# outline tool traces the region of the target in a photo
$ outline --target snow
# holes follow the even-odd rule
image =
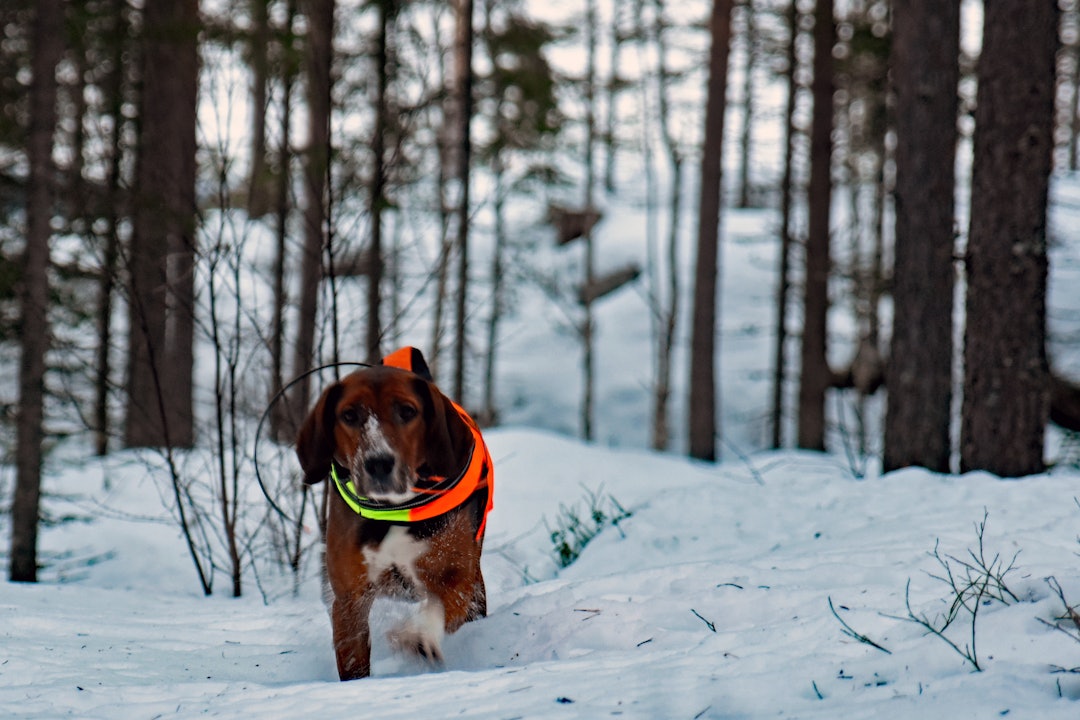
[[[646,291],[642,283],[597,303],[597,445],[575,441],[580,375],[579,348],[563,317],[536,288],[521,287],[502,333],[498,392],[506,426],[484,432],[496,466],[497,490],[483,557],[490,614],[444,639],[445,664],[435,667],[394,655],[385,636],[409,608],[380,600],[373,611],[373,678],[338,683],[315,549],[295,593],[286,573],[245,574],[245,597],[226,598],[228,584],[218,570],[213,597],[204,598],[171,511],[171,494],[160,457],[126,452],[91,460],[79,437],[60,443],[46,466],[42,584],[0,583],[0,717],[37,718],[260,717],[509,718],[939,718],[1077,718],[1080,695],[1080,637],[1051,628],[1065,610],[1046,578],[1055,577],[1069,602],[1080,604],[1080,576],[1077,572],[1080,466],[1065,461],[1045,475],[1006,481],[979,472],[956,477],[909,469],[881,476],[874,458],[851,454],[849,398],[836,394],[830,399],[830,454],[764,450],[771,371],[776,217],[769,211],[725,213],[719,366],[725,461],[714,466],[637,448],[646,445],[652,368]],[[907,618],[907,600],[916,614],[940,619],[953,599],[933,551],[956,567],[979,547],[977,526],[985,519],[985,554],[1016,565],[1004,578],[1016,601],[979,605],[974,642],[981,673],[947,644]],[[1076,178],[1056,178],[1050,305],[1051,350],[1057,367],[1076,374],[1076,283],[1080,276]],[[566,507],[588,517],[588,498],[615,499],[631,516],[602,529],[573,564],[560,568],[550,536]],[[646,257],[644,210],[624,199],[612,202],[597,234],[601,270]],[[854,334],[849,309],[838,306],[830,317],[833,361],[846,362]],[[577,250],[530,249],[541,270],[569,278]],[[674,437],[682,438],[685,355],[675,353]],[[961,614],[945,634],[962,650],[972,642],[970,615]],[[250,468],[244,468],[251,511],[244,521],[256,520],[265,508]],[[287,479],[297,471],[287,453],[262,472]],[[891,651],[887,654],[847,635],[829,603],[847,625]],[[417,320],[403,340],[423,346],[429,329]],[[190,474],[213,464],[197,453],[182,466]],[[0,465],[0,496],[8,496],[13,470]],[[687,209],[682,257],[687,270],[692,209]],[[879,432],[870,425],[870,449],[880,446]],[[9,535],[8,517],[0,514],[0,536]]]
[[[339,684],[314,552],[295,594],[288,574],[245,575],[246,596],[232,600],[219,570],[213,597],[203,598],[177,526],[161,457],[125,452],[94,460],[77,437],[55,448],[47,466],[41,585],[0,584],[0,718],[276,717],[673,718],[840,718],[988,717],[1075,718],[1080,691],[1080,639],[1049,627],[1065,610],[1045,578],[1055,576],[1070,603],[1080,603],[1077,532],[1080,467],[1067,461],[1042,476],[1007,481],[979,473],[953,477],[911,468],[881,477],[873,457],[759,450],[769,386],[772,246],[767,236],[769,214],[754,210],[727,215],[720,360],[725,433],[738,452],[716,466],[644,450],[648,373],[641,294],[626,291],[598,305],[600,376],[598,399],[602,444],[588,444],[522,423],[485,432],[496,465],[497,489],[483,556],[490,615],[445,638],[441,668],[394,655],[385,636],[409,608],[380,600],[373,614],[373,678]],[[574,431],[577,358],[524,291],[519,314],[508,322],[504,384],[523,394],[516,412]],[[907,617],[906,597],[915,613],[937,621],[953,599],[935,557],[964,559],[979,547],[976,526],[985,519],[985,554],[1017,565],[1004,579],[1017,601],[979,605],[974,652],[983,672]],[[1056,359],[1074,370],[1075,290],[1077,244],[1068,237],[1078,183],[1064,178],[1056,181],[1050,313]],[[566,507],[587,518],[588,498],[613,499],[633,515],[603,528],[572,565],[559,567],[550,535]],[[945,634],[962,650],[971,643],[971,618],[961,614]],[[185,473],[208,473],[213,464],[204,449],[178,460]],[[266,510],[249,467],[245,468],[250,518]],[[287,478],[298,471],[287,452],[262,471]],[[846,634],[830,603],[845,623],[890,651],[889,655]],[[632,233],[634,208],[621,208],[612,227]],[[11,469],[0,467],[0,486],[10,487]]]
[[[120,454],[57,474],[49,506],[55,513],[83,517],[100,507],[113,509],[45,531],[46,553],[75,548],[82,557],[110,556],[37,586],[0,584],[0,716],[109,718],[375,715],[382,717],[585,718],[799,717],[803,718],[1010,717],[1075,718],[1080,686],[1080,644],[1038,621],[1054,622],[1064,609],[1043,578],[1056,575],[1069,599],[1080,599],[1080,579],[1076,575],[1077,469],[1067,468],[1014,482],[980,474],[942,476],[915,469],[858,479],[835,457],[784,450],[714,467],[669,455],[597,447],[534,429],[502,429],[487,432],[499,482],[484,555],[490,615],[445,639],[445,665],[436,669],[392,654],[384,635],[405,609],[383,600],[374,609],[374,678],[341,685],[336,678],[327,617],[315,576],[304,582],[299,593],[264,603],[255,591],[240,599],[200,597],[186,552],[142,464]],[[1017,561],[1005,580],[1020,602],[982,606],[977,620],[977,655],[985,671],[977,674],[960,655],[904,617],[907,582],[914,611],[935,617],[951,599],[931,550],[962,558],[978,545],[975,527],[986,512],[986,553]],[[568,568],[557,567],[548,534],[561,505],[581,504],[589,493],[616,498],[633,516],[603,530]],[[889,655],[847,637],[829,609],[830,598],[847,623],[893,652]],[[960,617],[947,634],[963,648],[971,625]],[[108,473],[112,490],[100,489]]]
[[[503,392],[518,398],[513,425],[484,432],[496,466],[497,490],[483,556],[490,615],[445,638],[440,668],[394,655],[385,636],[409,611],[403,604],[379,600],[373,612],[373,678],[338,683],[315,550],[295,594],[287,573],[246,574],[244,598],[225,598],[228,583],[218,570],[214,596],[204,599],[171,510],[171,494],[160,456],[125,452],[94,460],[77,437],[54,449],[47,465],[41,585],[0,584],[0,718],[272,717],[675,718],[841,718],[988,717],[1075,718],[1080,697],[1080,640],[1050,627],[1065,610],[1046,578],[1055,577],[1070,603],[1080,603],[1080,576],[1077,572],[1080,467],[1066,459],[1046,475],[1007,481],[977,472],[959,477],[909,469],[881,476],[873,456],[760,450],[768,395],[773,248],[765,211],[728,213],[720,347],[725,446],[741,449],[714,466],[644,449],[649,368],[642,294],[626,291],[598,305],[600,445],[584,443],[540,426],[540,422],[574,432],[577,363],[572,344],[524,290],[506,332]],[[965,559],[978,548],[977,524],[985,519],[985,554],[1016,565],[1004,578],[1016,602],[980,604],[974,636],[981,673],[943,641],[907,619],[907,608],[937,622],[953,599],[935,557]],[[1076,179],[1056,180],[1050,304],[1056,362],[1075,370],[1074,332],[1077,244],[1067,235],[1075,220]],[[567,507],[587,518],[589,498],[616,500],[632,516],[605,527],[568,568],[559,567],[550,535]],[[613,215],[610,238],[641,226],[640,210],[625,206]],[[971,616],[961,614],[945,634],[962,650],[971,643]],[[258,520],[266,506],[247,467],[248,520]],[[296,477],[297,469],[288,452],[262,466],[265,474]],[[210,472],[208,450],[177,459],[185,473]],[[889,655],[846,634],[829,602],[846,624],[891,651]],[[839,312],[835,352],[849,350]],[[10,487],[11,469],[0,467],[0,486]],[[641,251],[633,241],[620,252]]]

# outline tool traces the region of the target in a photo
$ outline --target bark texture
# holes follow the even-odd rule
[[[967,256],[967,316],[964,357],[965,371],[961,426],[961,470],[985,470],[1001,476],[1022,476],[1044,470],[1044,437],[1050,409],[1050,379],[1045,344],[1047,265],[1047,197],[1051,164],[1058,12],[1056,3],[1019,0],[995,0],[986,4],[983,45],[979,63],[970,228]]]
[[[894,194],[896,222],[893,331],[888,373],[889,396],[885,428],[884,471],[915,465],[939,472],[949,471],[951,413],[955,226],[954,173],[958,101],[960,10],[959,0],[895,0],[893,30],[892,71],[897,101],[896,185]]]

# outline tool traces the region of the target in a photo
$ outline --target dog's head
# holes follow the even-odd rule
[[[472,442],[470,431],[446,397],[434,385],[427,367],[418,351],[413,351],[411,370],[383,366],[360,369],[326,388],[302,425],[298,435],[296,450],[307,484],[318,483],[329,474],[332,460],[348,469],[358,492],[365,497],[381,502],[400,503],[413,497],[415,480],[432,476],[451,476],[459,472],[467,461]]]

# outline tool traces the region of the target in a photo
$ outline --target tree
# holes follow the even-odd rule
[[[105,89],[108,105],[107,111],[112,120],[108,143],[108,166],[106,174],[105,201],[103,211],[105,222],[103,255],[99,283],[99,297],[97,309],[97,332],[98,344],[95,362],[95,390],[94,413],[95,450],[98,455],[105,455],[108,450],[110,424],[108,408],[112,360],[111,356],[113,300],[117,282],[121,243],[119,228],[124,213],[121,207],[124,196],[122,186],[125,180],[123,166],[124,152],[123,139],[125,127],[123,108],[129,72],[123,57],[130,50],[127,2],[123,0],[111,0],[108,9],[111,23],[105,37],[111,52],[111,66]]]
[[[450,262],[453,249],[453,239],[450,232],[450,208],[448,203],[449,177],[452,173],[452,154],[450,144],[452,105],[447,88],[449,84],[440,26],[441,13],[445,11],[443,4],[436,4],[432,16],[432,31],[435,56],[432,60],[435,76],[436,90],[440,101],[432,104],[440,110],[437,114],[441,116],[441,124],[434,134],[437,168],[435,180],[439,222],[439,251],[434,272],[435,276],[435,293],[431,333],[427,357],[429,368],[434,378],[439,379],[443,329]]]
[[[805,249],[804,316],[801,350],[798,431],[798,447],[806,449],[825,450],[825,395],[833,381],[827,358],[828,281],[831,270],[830,247],[830,227],[832,188],[831,167],[832,159],[833,95],[834,86],[832,49],[835,43],[836,34],[832,0],[817,0],[814,13],[813,103],[810,160],[811,165],[808,198],[808,232]]]
[[[737,208],[751,208],[750,187],[750,170],[752,146],[752,134],[755,116],[754,109],[754,75],[757,63],[758,51],[758,37],[755,18],[754,0],[745,0],[743,6],[743,14],[745,30],[744,40],[746,47],[742,94],[743,115],[739,141],[739,169],[737,199]]]
[[[607,86],[607,102],[605,124],[603,135],[605,147],[604,190],[611,195],[615,192],[615,170],[618,145],[617,129],[619,125],[618,111],[619,97],[628,83],[622,76],[621,56],[622,47],[629,38],[629,33],[622,28],[624,16],[630,8],[630,3],[625,0],[613,0],[611,10],[611,38],[609,46],[609,72]]]
[[[982,52],[979,61],[970,227],[966,260],[967,279],[964,392],[961,421],[961,470],[986,470],[1002,476],[1019,476],[1043,471],[1044,429],[1048,420],[1050,383],[1045,344],[1047,265],[1047,217],[1048,185],[1052,165],[1057,3],[997,0],[986,4]]]
[[[456,98],[456,113],[453,118],[456,135],[456,162],[455,174],[458,187],[458,200],[456,208],[458,262],[454,348],[455,354],[453,385],[453,397],[459,402],[464,402],[464,387],[469,258],[468,250],[470,207],[470,187],[472,99],[473,75],[472,63],[473,45],[473,0],[455,0],[456,29],[454,44],[454,78]]]
[[[888,374],[889,397],[885,425],[884,471],[917,464],[937,472],[949,471],[952,369],[955,220],[954,206],[956,129],[958,107],[960,0],[894,0],[892,72],[898,106],[896,136],[894,315]]]
[[[296,0],[289,0],[281,41],[282,48],[280,133],[277,156],[277,175],[275,209],[275,244],[273,272],[273,312],[270,335],[271,371],[271,385],[268,399],[273,399],[284,386],[285,359],[284,355],[286,333],[284,317],[286,301],[286,279],[285,274],[291,203],[292,162],[293,154],[291,143],[293,98],[292,89],[298,71],[294,47],[293,22],[297,13]],[[295,429],[289,421],[289,403],[277,402],[271,416],[271,435],[279,441],[291,443],[295,437]]]
[[[322,259],[325,239],[327,175],[330,159],[330,130],[334,18],[335,0],[307,0],[303,6],[308,21],[305,54],[308,124],[308,143],[303,176],[304,182],[305,207],[303,213],[304,241],[302,249],[298,325],[293,362],[293,374],[299,375],[312,367],[315,356],[315,334],[319,292],[323,276]],[[288,404],[291,428],[284,428],[293,437],[310,403],[310,379],[304,377],[296,385]]]
[[[786,58],[785,79],[787,87],[784,117],[784,156],[781,183],[781,217],[778,280],[776,301],[777,315],[777,337],[774,349],[774,381],[772,397],[772,437],[771,446],[775,449],[782,447],[783,423],[783,404],[787,332],[788,302],[791,288],[790,271],[791,247],[793,243],[792,219],[793,201],[793,173],[795,149],[795,113],[798,91],[797,73],[799,60],[797,51],[800,17],[797,0],[791,0],[786,16],[789,35],[786,44]]]
[[[588,213],[594,210],[596,124],[597,46],[598,24],[596,0],[586,0],[585,30],[587,37],[587,55],[584,85],[585,118],[584,161],[585,167],[583,212]],[[581,433],[584,440],[593,440],[594,401],[594,326],[592,302],[587,298],[583,303],[583,315],[580,330],[583,348],[582,364],[583,378],[583,388],[581,412]],[[584,270],[583,287],[591,286],[595,277],[595,244],[591,224],[583,232],[582,241],[584,248]]]
[[[29,171],[26,207],[26,244],[23,255],[20,298],[22,350],[19,373],[19,403],[16,432],[16,483],[12,507],[12,540],[10,562],[10,580],[20,582],[35,582],[37,578],[37,538],[40,501],[46,357],[50,336],[48,320],[49,288],[47,273],[50,261],[51,222],[54,208],[53,136],[57,125],[57,85],[55,71],[64,51],[63,34],[64,13],[62,0],[41,0],[37,3],[33,27],[29,125],[27,152]]]
[[[197,0],[184,0],[175,3],[149,2],[143,11],[142,64],[142,91],[132,239],[128,255],[130,291],[129,312],[128,411],[124,436],[127,446],[190,446],[194,441],[192,394],[194,329],[195,171],[199,15]]]
[[[390,59],[390,30],[398,9],[396,0],[382,0],[375,4],[378,15],[375,53],[376,77],[375,122],[371,137],[372,169],[369,197],[370,244],[368,254],[370,259],[368,275],[368,320],[366,340],[367,362],[376,363],[381,358],[380,345],[382,330],[380,319],[380,300],[384,264],[382,243],[383,227],[383,213],[386,202],[386,166],[385,149],[389,109],[388,87],[393,65]]]
[[[669,221],[666,248],[667,293],[665,303],[658,288],[656,292],[656,311],[659,328],[657,343],[656,381],[654,393],[651,444],[654,449],[661,450],[667,449],[671,434],[669,425],[668,408],[671,391],[671,364],[678,320],[680,287],[678,261],[678,240],[681,229],[683,152],[674,130],[674,123],[670,112],[673,78],[674,74],[669,66],[667,32],[669,27],[665,17],[665,5],[663,0],[654,0],[654,20],[651,33],[657,56],[656,81],[657,113],[663,147],[668,160],[671,181],[668,198]]]
[[[732,0],[713,0],[710,21],[711,42],[702,157],[691,345],[691,358],[689,392],[689,453],[691,457],[711,461],[716,460],[716,440],[718,433],[716,387],[715,381],[716,325],[718,298],[718,260],[722,165],[722,147],[726,98],[728,61],[731,33],[731,17],[733,4]]]
[[[270,0],[247,0],[251,26],[246,57],[252,69],[252,92],[251,165],[248,183],[248,213],[254,217],[266,214],[271,208],[272,177],[267,164],[267,122],[268,88],[270,80],[270,62],[269,53],[271,36],[270,15]]]

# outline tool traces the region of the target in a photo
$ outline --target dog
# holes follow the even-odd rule
[[[487,517],[493,506],[494,478],[492,460],[476,424],[463,409],[438,390],[421,352],[408,346],[384,358],[381,365],[362,368],[326,388],[300,428],[295,448],[307,485],[330,479],[325,535],[325,570],[330,592],[330,614],[338,673],[342,681],[370,675],[370,609],[377,596],[397,597],[419,602],[415,615],[388,634],[392,647],[441,664],[443,639],[466,622],[486,616],[486,592],[480,562]]]

